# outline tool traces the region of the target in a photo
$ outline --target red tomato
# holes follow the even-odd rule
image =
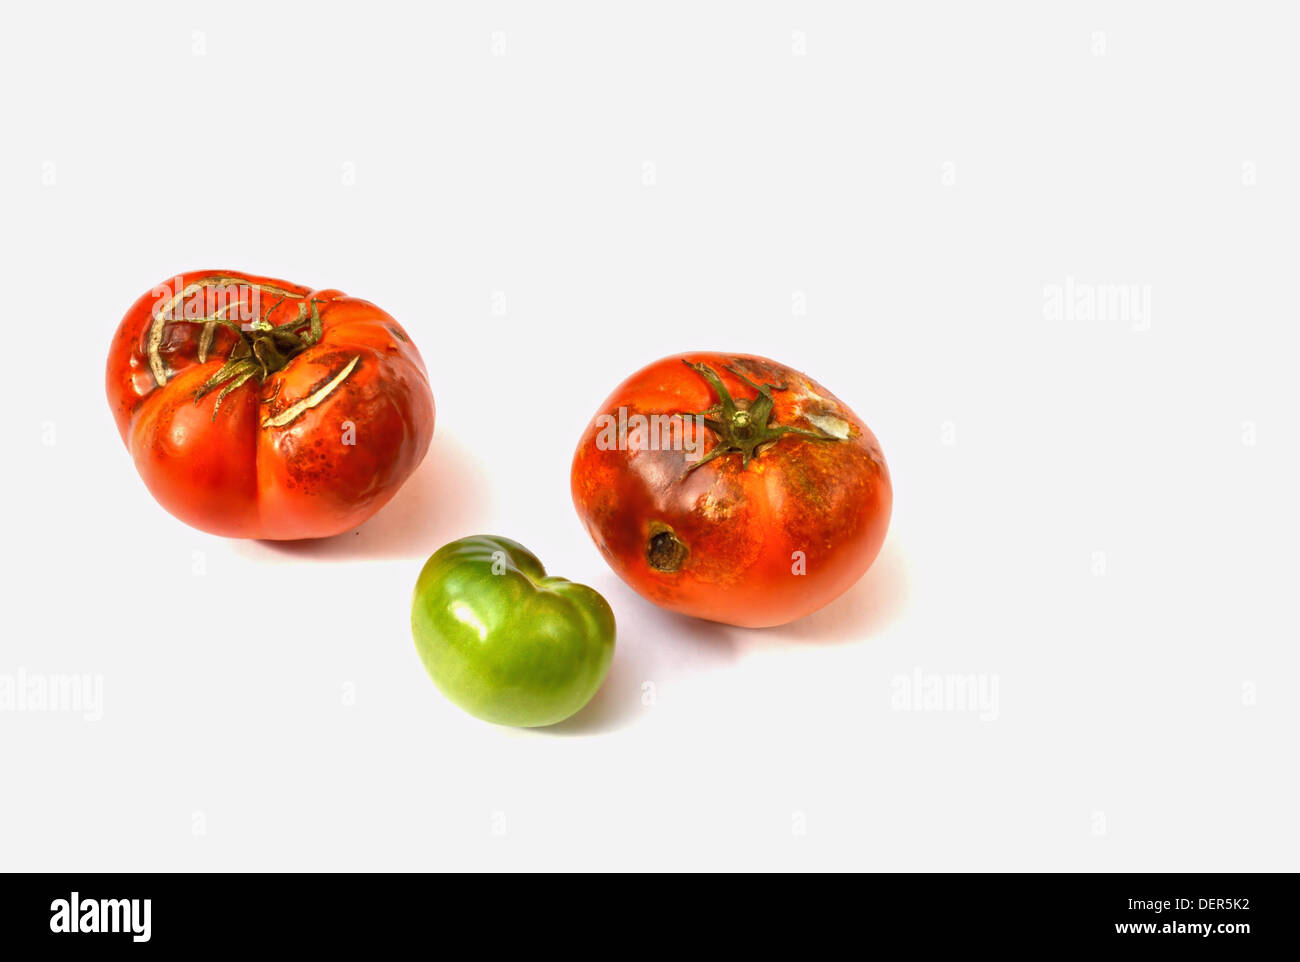
[[[138,299],[121,322],[110,348],[106,374],[107,396],[119,430],[147,487],[160,504],[179,519],[202,530],[230,537],[274,539],[323,538],[355,527],[379,510],[422,461],[433,435],[434,405],[423,360],[399,323],[376,306],[334,290],[315,291],[287,282],[227,271],[204,271],[169,280]]]
[[[635,373],[615,389],[583,435],[572,463],[571,486],[577,512],[600,551],[622,579],[651,602],[688,615],[748,627],[784,624],[823,607],[854,584],[873,562],[884,540],[892,506],[891,484],[879,443],[863,421],[824,387],[782,364],[756,356],[693,353],[662,359]]]

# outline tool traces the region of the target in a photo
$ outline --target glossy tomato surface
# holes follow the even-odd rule
[[[619,385],[599,409],[576,448],[571,475],[572,496],[582,522],[609,564],[630,586],[655,604],[692,616],[748,627],[780,625],[818,610],[852,586],[876,558],[885,537],[892,506],[892,488],[880,444],[865,423],[829,390],[798,371],[763,357],[717,353],[691,353],[662,359],[640,370]]]
[[[472,715],[497,724],[532,727],[555,724],[576,713],[591,700],[605,678],[614,654],[616,623],[608,603],[593,589],[547,573],[539,559],[519,543],[499,536],[478,535],[447,543],[429,558],[419,576],[412,599],[411,624],[417,650],[432,680],[447,698]]]
[[[356,527],[381,508],[416,469],[427,451],[434,427],[434,404],[423,360],[401,325],[377,306],[334,290],[315,290],[283,281],[228,271],[203,271],[170,279],[139,298],[124,316],[111,345],[106,372],[107,398],[119,431],[146,486],[163,507],[188,525],[223,536],[278,540],[324,537]]]

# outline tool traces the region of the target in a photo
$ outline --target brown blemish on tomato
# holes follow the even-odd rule
[[[711,521],[723,521],[733,516],[743,508],[745,500],[745,488],[734,478],[734,472],[724,473],[720,471],[715,481],[705,492],[698,503],[698,508],[703,517]],[[762,468],[756,460],[749,468],[757,473],[762,473]]]
[[[303,490],[307,494],[316,494],[335,473],[329,459],[328,443],[324,437],[317,436],[307,443],[295,437],[287,438],[282,448],[287,488]]]
[[[652,522],[650,536],[646,545],[646,558],[649,565],[656,570],[670,573],[679,570],[688,553],[688,549],[671,528],[659,522]]]

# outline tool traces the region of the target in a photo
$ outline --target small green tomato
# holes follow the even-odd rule
[[[498,724],[525,727],[546,726],[566,719],[588,703],[603,682],[612,659],[616,632],[614,615],[605,599],[590,587],[547,575],[541,562],[523,546],[507,538],[479,534],[444,545],[428,559],[416,583],[412,606],[412,631],[419,656],[436,686],[448,699],[473,716]]]

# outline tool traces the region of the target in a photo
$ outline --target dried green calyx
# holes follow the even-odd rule
[[[197,354],[200,363],[206,363],[218,325],[234,333],[235,341],[223,364],[194,394],[195,403],[217,388],[221,389],[212,413],[214,421],[222,403],[229,394],[254,377],[261,381],[285,367],[293,357],[320,341],[322,325],[317,298],[268,285],[253,283],[241,277],[214,276],[189,284],[160,307],[154,314],[147,345],[147,356],[155,381],[160,387],[166,384],[167,374],[161,355],[162,339],[168,323],[202,324]],[[240,302],[233,302],[207,316],[192,318],[169,316],[185,299],[203,288],[236,285],[246,286],[260,294],[265,293],[279,297],[265,312],[245,327],[235,323],[226,314]],[[297,300],[297,309],[293,319],[276,325],[269,319],[286,300]]]

